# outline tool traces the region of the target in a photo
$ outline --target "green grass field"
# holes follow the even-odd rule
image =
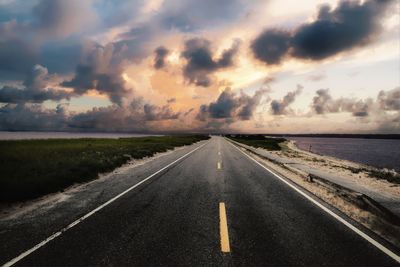
[[[70,185],[96,179],[99,173],[108,172],[122,165],[132,158],[137,159],[153,155],[158,152],[163,152],[173,148],[194,143],[209,138],[206,136],[194,135],[186,136],[168,136],[110,139],[64,139],[30,140],[0,141],[0,202],[10,202],[29,199],[62,190]]]
[[[266,149],[272,151],[278,151],[282,149],[280,145],[279,144],[286,141],[286,139],[282,138],[269,138],[262,135],[229,135],[225,137],[227,137],[237,142],[238,142],[251,146],[258,148],[258,147]]]

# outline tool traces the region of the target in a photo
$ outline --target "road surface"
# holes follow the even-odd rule
[[[18,266],[398,266],[397,262],[391,257],[278,178],[221,137],[213,137],[209,140],[189,147],[185,150],[171,155],[145,168],[142,173],[130,175],[133,182],[111,201],[57,234],[51,235],[87,213],[61,220],[44,228],[33,223],[17,233],[16,229],[0,231],[0,263]]]

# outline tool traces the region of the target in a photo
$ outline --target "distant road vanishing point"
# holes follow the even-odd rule
[[[151,163],[140,166],[140,171],[133,173],[131,179],[135,182],[87,212],[70,217],[68,222],[56,229],[42,227],[36,230],[35,225],[27,226],[16,234],[21,237],[18,242],[10,242],[11,234],[0,233],[1,248],[0,263],[6,266],[214,266],[398,266],[400,257],[381,240],[346,217],[285,179],[273,173],[222,137],[213,137],[209,140],[200,142],[156,159]]]

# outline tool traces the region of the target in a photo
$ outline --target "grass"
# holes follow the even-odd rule
[[[386,180],[392,183],[399,184],[400,184],[400,176],[398,173],[390,171],[380,170],[369,170],[368,173],[369,176],[374,177],[380,179]]]
[[[199,135],[190,135],[186,136],[168,136],[110,139],[61,139],[0,141],[0,202],[11,202],[30,199],[62,190],[71,185],[96,179],[99,173],[111,171],[133,158],[137,159],[153,155],[158,152],[164,152],[172,148],[191,144],[209,137]]]
[[[266,149],[272,151],[279,151],[283,148],[279,145],[287,140],[283,138],[272,138],[266,137],[263,135],[229,135],[225,137],[231,138],[230,139],[244,144],[258,148],[258,147]]]

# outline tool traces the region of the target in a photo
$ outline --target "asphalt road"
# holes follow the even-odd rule
[[[398,266],[397,262],[310,201],[245,155],[223,138],[214,137],[209,141],[189,148],[173,158],[160,159],[140,175],[131,175],[134,182],[130,187],[197,147],[198,149],[124,194],[26,256],[16,262],[15,266]],[[18,242],[13,242],[12,231],[0,236],[1,262],[5,263],[43,240],[51,234],[75,220],[77,216],[58,221],[58,229],[43,229],[34,225],[26,229],[23,236],[18,236]],[[31,229],[44,234],[34,235]]]

